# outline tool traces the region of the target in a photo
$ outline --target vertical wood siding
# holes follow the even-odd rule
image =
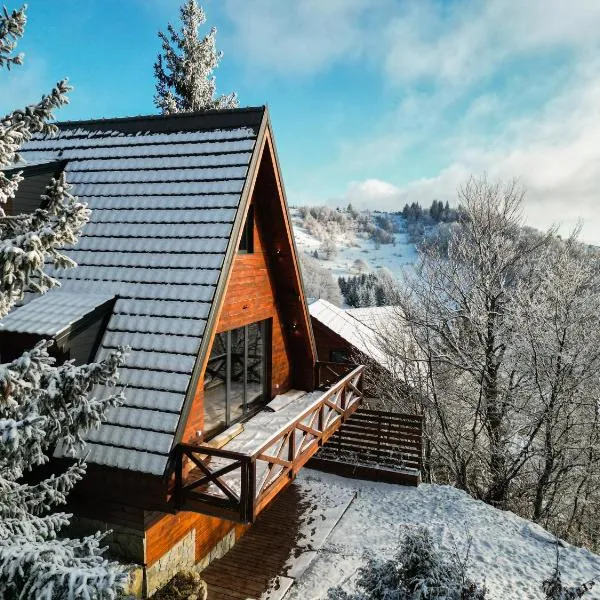
[[[231,277],[226,292],[220,318],[215,333],[226,331],[266,319],[271,319],[272,342],[271,367],[271,396],[288,391],[290,384],[290,358],[286,345],[284,330],[279,314],[274,283],[271,276],[262,232],[260,217],[254,217],[254,252],[247,254],[237,254],[234,260]],[[203,392],[204,375],[199,381],[185,431],[185,441],[191,442],[199,439],[197,432],[203,431],[204,419]]]
[[[311,328],[303,307],[301,289],[292,249],[291,231],[283,211],[283,200],[278,186],[271,148],[268,144],[263,154],[251,203],[254,209],[253,253],[236,255],[220,312],[215,334],[266,319],[271,319],[271,396],[283,393],[293,387],[312,391],[314,383],[314,361]],[[193,529],[196,533],[196,559],[202,559],[218,541],[235,528],[237,538],[245,532],[247,528],[222,519],[182,511],[178,515],[155,514],[146,527],[146,564],[152,564]],[[203,391],[204,377],[202,372],[183,435],[185,442],[200,441],[204,423]]]

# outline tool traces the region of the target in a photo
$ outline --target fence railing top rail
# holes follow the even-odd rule
[[[372,409],[362,408],[362,407],[357,410],[357,414],[361,414],[394,418],[411,421],[415,421],[421,423],[423,420],[423,416],[416,414],[394,412],[386,411],[381,411]]]
[[[330,397],[334,395],[341,389],[345,387],[357,374],[361,374],[365,368],[364,365],[359,365],[341,379],[326,390],[309,406],[291,422],[276,432],[257,450],[253,453],[252,457],[256,458],[279,439],[291,431],[296,428],[297,424],[303,420]]]

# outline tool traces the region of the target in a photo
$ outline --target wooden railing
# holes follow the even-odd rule
[[[180,444],[176,449],[175,460],[175,486],[173,501],[177,509],[194,511],[244,523],[253,522],[261,511],[273,498],[297,473],[314,454],[358,407],[362,401],[362,390],[363,366],[354,367],[329,387],[287,425],[276,432],[259,448],[250,454],[213,448],[205,445]]]
[[[361,478],[418,485],[422,468],[423,444],[423,418],[418,415],[405,414],[366,409],[361,407],[339,428],[312,461],[310,466],[344,475],[352,474]]]
[[[351,372],[356,366],[348,363],[342,363],[327,361],[317,361],[315,366],[316,370],[315,380],[318,388],[325,388],[329,387]]]

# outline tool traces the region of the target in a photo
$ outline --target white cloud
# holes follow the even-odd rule
[[[234,31],[227,43],[252,67],[265,67],[279,74],[288,75],[309,75],[326,69],[338,61],[356,58],[364,52],[367,39],[364,28],[372,6],[370,0],[296,0],[289,2],[278,0],[225,0],[225,9],[234,26]],[[383,8],[388,0],[378,0]]]
[[[583,238],[600,244],[600,75],[600,2],[553,0],[491,0],[485,3],[457,2],[450,4],[425,0],[415,0],[396,12],[382,36],[382,67],[390,84],[385,93],[398,97],[386,113],[375,116],[371,135],[342,141],[335,166],[347,165],[354,177],[340,201],[375,208],[400,209],[405,202],[419,201],[428,205],[433,198],[454,201],[457,187],[471,174],[484,174],[496,179],[520,178],[528,190],[525,215],[531,225],[542,228],[561,222],[565,231],[583,220]],[[420,157],[428,176],[409,180],[403,173],[408,162],[414,168]],[[497,87],[495,80],[504,68],[504,87]],[[356,181],[356,169],[366,176],[363,181]]]
[[[450,7],[441,2],[429,0],[415,0],[405,5],[405,10],[392,18],[387,29],[388,48],[385,60],[386,71],[391,81],[402,84],[425,80],[463,88],[491,74],[503,61],[522,55],[546,52],[550,49],[594,48],[599,46],[600,4],[594,0],[574,2],[567,0],[491,0],[487,2],[456,2]]]
[[[406,202],[418,201],[427,205],[435,198],[452,201],[456,198],[456,188],[471,174],[479,175],[486,172],[490,178],[499,179],[519,178],[528,190],[525,211],[529,224],[543,228],[559,222],[565,232],[583,220],[583,238],[592,243],[600,243],[600,111],[600,59],[583,64],[573,78],[573,83],[535,115],[506,122],[503,132],[493,144],[477,135],[467,136],[463,135],[454,152],[448,156],[449,164],[433,177],[416,180],[399,187],[379,180],[375,186],[371,180],[350,185],[344,197],[358,205],[369,205],[398,210]]]
[[[351,182],[349,185],[345,195],[345,199],[356,207],[367,208],[372,208],[385,207],[397,205],[404,193],[399,187],[384,181],[377,179],[370,179],[360,182]]]
[[[388,82],[383,91],[390,99],[384,112],[368,114],[372,127],[366,135],[351,133],[339,143],[339,155],[321,169],[323,183],[334,173],[352,180],[342,198],[331,200],[364,206],[399,209],[406,202],[418,201],[428,205],[433,198],[454,201],[457,188],[469,175],[487,173],[492,178],[519,178],[528,189],[526,215],[531,225],[543,228],[560,221],[566,230],[583,218],[585,239],[600,243],[600,141],[600,12],[600,3],[595,0],[491,0],[487,2],[419,0],[376,4],[369,14],[381,27],[367,27],[365,20],[367,2],[360,0],[323,2],[302,0],[294,4],[265,0],[252,4],[229,0],[228,8],[235,13],[241,37],[239,42],[254,60],[276,71],[311,73],[346,59],[359,57],[362,68],[378,67]],[[409,178],[420,158],[427,177]]]

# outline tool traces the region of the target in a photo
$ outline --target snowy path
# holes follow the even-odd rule
[[[545,530],[509,512],[500,511],[474,500],[467,495],[450,487],[426,485],[414,488],[345,479],[304,469],[296,481],[302,497],[315,507],[301,527],[304,546],[312,552],[291,560],[300,568],[294,569],[291,563],[288,571],[296,580],[284,600],[308,600],[326,597],[327,588],[351,580],[366,550],[391,557],[407,527],[413,525],[428,525],[445,550],[451,551],[456,547],[462,552],[469,534],[472,538],[470,575],[476,580],[486,582],[491,600],[509,600],[542,599],[541,582],[551,571],[554,558],[554,547],[549,542],[552,538]],[[565,583],[579,583],[600,576],[600,556],[567,544],[561,551],[561,566]],[[338,498],[337,519],[326,518],[328,502]],[[584,598],[600,598],[600,584]],[[344,505],[344,512],[340,515],[340,507]]]

